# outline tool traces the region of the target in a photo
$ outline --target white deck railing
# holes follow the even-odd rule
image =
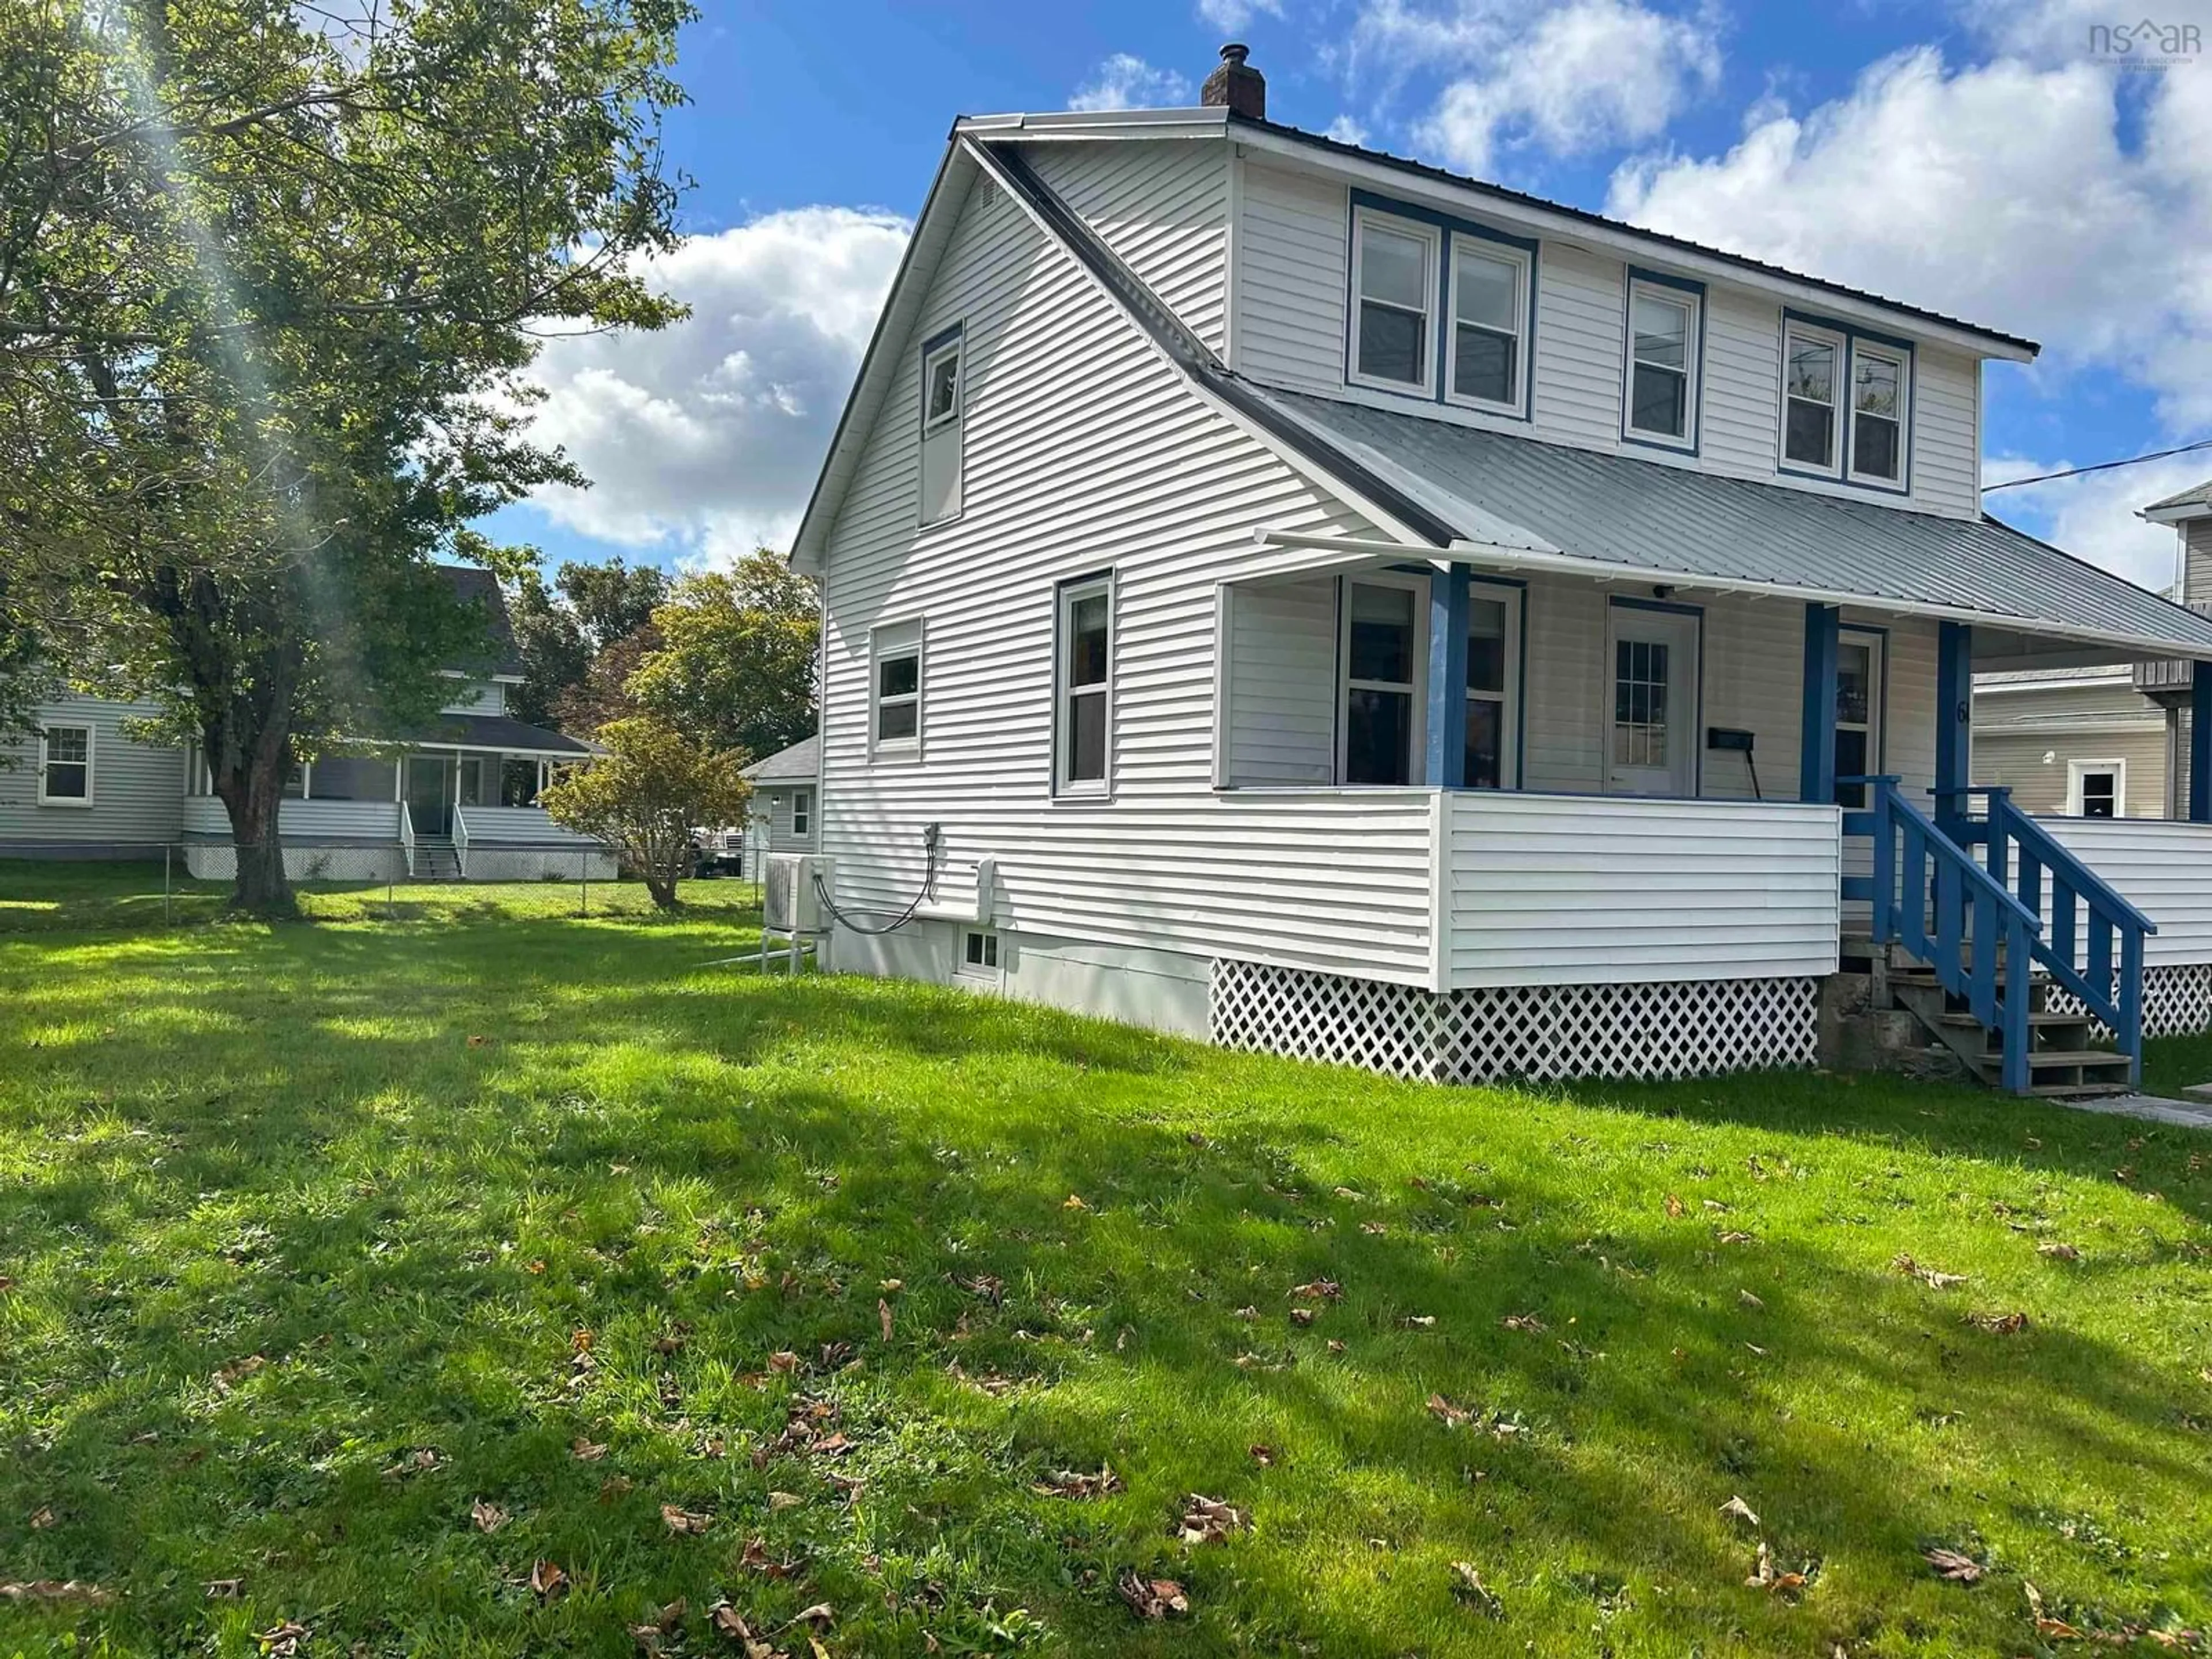
[[[599,847],[596,840],[556,823],[544,809],[533,807],[493,807],[471,805],[454,809],[454,837],[458,845],[465,839],[480,843],[514,847],[550,848],[579,850]]]

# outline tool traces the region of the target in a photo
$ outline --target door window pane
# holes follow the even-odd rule
[[[1503,693],[1506,661],[1506,605],[1501,601],[1476,599],[1470,600],[1467,670],[1468,690]]]
[[[1864,726],[1870,718],[1872,678],[1872,649],[1867,645],[1844,642],[1838,645],[1837,719],[1842,724]]]
[[[1669,763],[1668,694],[1669,647],[1665,641],[1625,640],[1616,641],[1616,673],[1613,756],[1616,765],[1632,767],[1666,767]]]
[[[1351,587],[1348,672],[1352,679],[1410,684],[1413,676],[1415,596],[1409,588],[1353,582]]]
[[[1353,784],[1401,785],[1409,782],[1413,702],[1411,693],[1354,689],[1346,693],[1346,781]]]
[[[1502,702],[1470,697],[1468,706],[1464,781],[1468,787],[1495,789],[1502,787],[1502,734],[1504,707]]]

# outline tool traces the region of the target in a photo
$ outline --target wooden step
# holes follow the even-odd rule
[[[2060,1025],[2075,1025],[2087,1027],[2094,1022],[2087,1016],[2063,1012],[2033,1012],[2027,1017],[2032,1030]],[[1971,1012],[1961,1011],[1947,1011],[1938,1017],[1944,1024],[1968,1028],[1978,1026],[1981,1023]]]
[[[2070,1067],[2083,1069],[2108,1069],[2115,1066],[2125,1068],[2131,1065],[2127,1057],[2111,1050],[2093,1049],[2089,1050],[2032,1050],[2027,1058],[2031,1070],[2057,1069]]]
[[[2133,1085],[2124,1081],[2066,1085],[2033,1085],[2026,1091],[2029,1097],[2050,1099],[2088,1098],[2122,1096],[2137,1092]]]

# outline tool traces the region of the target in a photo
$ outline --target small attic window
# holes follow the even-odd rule
[[[920,522],[927,526],[958,517],[963,492],[962,457],[965,386],[963,330],[958,324],[931,338],[922,348],[921,371],[921,411]]]

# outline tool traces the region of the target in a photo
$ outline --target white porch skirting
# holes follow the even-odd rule
[[[1816,1063],[1818,981],[1810,975],[1663,982],[1506,987],[1436,993],[1419,987],[1218,958],[1212,964],[1211,1038],[1223,1047],[1356,1066],[1399,1077],[1439,1082],[1478,1082],[1512,1077],[1546,1081],[1584,1077],[1662,1079]]]
[[[2143,971],[2143,1030],[2146,1038],[2196,1034],[2212,1029],[2212,963],[2148,964]],[[2054,985],[2045,991],[2045,1006],[2051,1012],[2086,1015],[2087,1008],[2071,993]],[[2094,1029],[2107,1039],[2112,1034],[2099,1021]]]
[[[319,845],[311,842],[287,842],[283,850],[287,879],[295,882],[380,882],[408,880],[404,850],[396,841],[387,845],[333,844]],[[187,870],[196,879],[231,880],[236,877],[235,848],[228,842],[186,842],[184,856]]]

